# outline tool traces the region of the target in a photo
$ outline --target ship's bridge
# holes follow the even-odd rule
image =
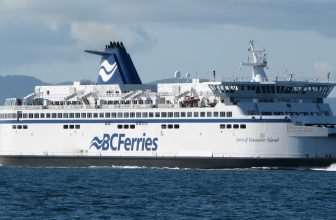
[[[237,98],[268,98],[301,99],[322,99],[327,97],[330,93],[336,84],[336,83],[322,82],[314,82],[292,81],[277,81],[273,82],[223,82],[217,85],[209,85],[210,89],[217,95],[222,97]]]

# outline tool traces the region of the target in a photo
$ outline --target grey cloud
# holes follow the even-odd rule
[[[68,32],[69,32],[68,27],[62,27],[57,30],[52,30],[40,24],[20,23],[22,24],[12,24],[0,27],[0,43],[1,47],[0,52],[1,59],[0,68],[11,66],[31,64],[31,63],[48,62],[52,62],[57,57],[62,60],[66,60],[70,61],[76,59],[76,56],[72,56],[71,51],[74,40],[69,37]]]
[[[50,59],[69,60],[69,56],[78,59],[78,48],[84,47],[78,39],[73,37],[71,28],[73,23],[84,24],[90,22],[115,25],[121,25],[124,29],[123,38],[133,40],[132,46],[134,50],[143,50],[156,43],[155,32],[155,26],[182,26],[180,27],[219,25],[233,25],[253,27],[264,29],[299,30],[314,31],[329,37],[336,37],[336,29],[334,23],[336,19],[336,1],[306,1],[302,0],[296,1],[285,0],[281,1],[271,0],[234,0],[211,0],[207,1],[197,0],[173,0],[169,1],[147,0],[130,1],[132,0],[114,1],[105,0],[97,1],[68,1],[64,0],[54,1],[30,0],[25,1],[13,0],[1,0],[0,5],[0,44],[2,48],[0,52],[1,57],[5,57],[9,62],[25,52],[9,54],[5,52],[16,46],[16,51],[21,47],[30,50],[23,56],[26,56],[25,62],[43,62]],[[29,56],[30,51],[34,51],[33,56]],[[103,46],[106,42],[100,42]],[[114,35],[111,29],[111,36]]]
[[[81,21],[85,22],[89,21],[119,23],[175,23],[186,24],[193,23],[216,24],[242,24],[270,28],[274,27],[287,28],[294,28],[300,27],[309,29],[325,23],[332,24],[331,18],[336,18],[335,10],[336,2],[332,1],[298,1],[284,0],[280,1],[272,0],[267,1],[259,0],[253,0],[249,1],[245,0],[211,0],[207,1],[195,0],[173,0],[169,1],[147,0],[129,1],[131,0],[117,1],[102,0],[100,1],[67,1],[63,0],[48,2],[39,0],[31,1],[23,7],[17,7],[20,16],[30,19],[57,19],[64,22],[71,21]],[[7,9],[7,16],[15,11],[16,7],[12,7],[10,12]],[[18,0],[11,0],[15,2]]]

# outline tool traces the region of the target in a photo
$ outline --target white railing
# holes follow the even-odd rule
[[[0,110],[38,110],[43,109],[43,106],[24,106],[26,105],[19,106],[15,105],[17,106],[0,106]]]
[[[332,83],[336,83],[336,78],[329,78],[329,80],[326,78],[322,78],[304,77],[297,77],[293,76],[292,79],[290,76],[284,77],[279,77],[275,76],[277,77],[268,77],[268,82],[287,81],[291,81],[296,82],[300,81],[301,82],[315,82],[328,83],[326,82]],[[226,82],[249,82],[251,81],[251,77],[235,77],[231,76],[233,77],[222,77],[221,81]]]

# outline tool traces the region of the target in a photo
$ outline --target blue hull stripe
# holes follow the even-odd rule
[[[175,119],[177,118],[172,119],[166,118],[168,119],[85,119],[87,120],[79,119],[71,119],[67,120],[63,119],[59,120],[59,119],[52,120],[48,119],[44,120],[18,120],[20,121],[14,120],[0,120],[0,124],[53,124],[76,123],[84,124],[97,123],[287,123],[291,120],[281,119]]]

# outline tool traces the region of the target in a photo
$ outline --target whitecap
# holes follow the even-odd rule
[[[325,171],[336,171],[336,163],[331,164],[330,166],[322,168],[313,168],[310,170]]]

